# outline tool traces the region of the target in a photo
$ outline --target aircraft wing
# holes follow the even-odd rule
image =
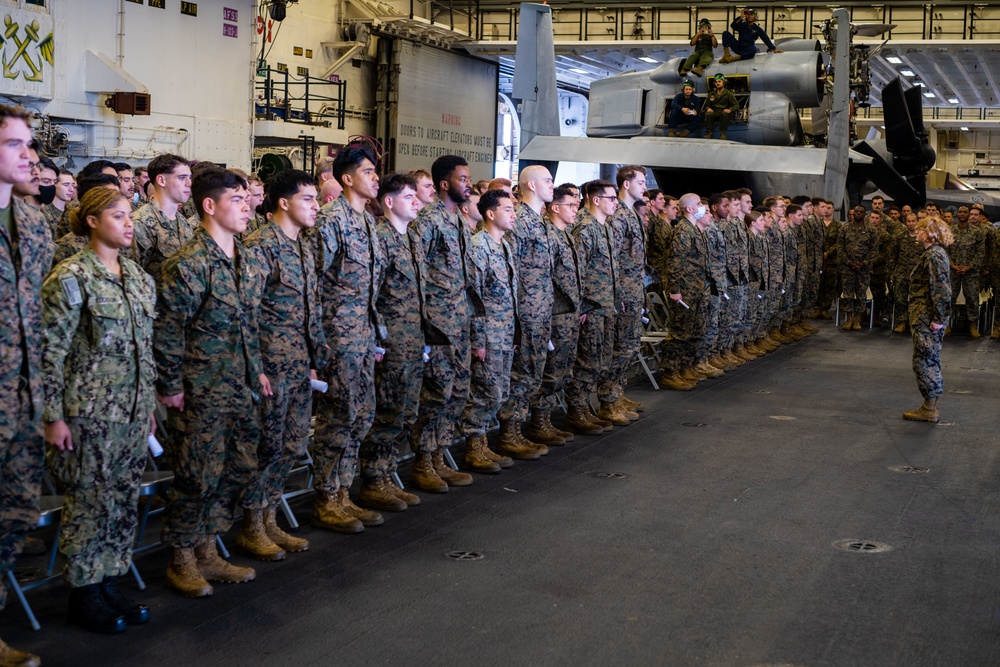
[[[737,142],[702,139],[655,137],[639,137],[627,139],[605,138],[536,136],[519,154],[519,159],[616,164],[637,164],[652,168],[673,169],[823,175],[828,151],[813,147],[754,146]],[[873,161],[870,157],[851,151],[850,158],[852,162],[868,164]]]

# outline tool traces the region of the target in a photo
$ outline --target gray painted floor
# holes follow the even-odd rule
[[[940,426],[903,422],[899,412],[918,405],[907,336],[876,332],[844,333],[823,322],[820,333],[685,393],[653,392],[636,379],[633,394],[649,407],[639,422],[600,437],[582,437],[535,463],[526,463],[443,496],[424,495],[425,503],[355,537],[302,528],[314,547],[279,564],[259,564],[257,582],[218,588],[212,599],[187,601],[163,588],[164,551],[142,555],[137,562],[150,587],[135,596],[152,606],[154,621],[116,637],[96,636],[65,624],[65,589],[58,585],[29,593],[44,628],[32,633],[14,597],[0,617],[0,633],[9,643],[42,654],[45,665],[625,665],[1000,665],[998,382],[1000,343],[947,338],[944,353],[946,392]],[[841,539],[882,542],[892,547],[886,553],[849,553],[832,546]],[[444,557],[451,550],[481,551],[483,560],[457,561]],[[891,466],[928,467],[925,474],[893,473]],[[301,519],[308,517],[309,502],[296,506]],[[622,473],[625,478],[600,478],[600,473]]]

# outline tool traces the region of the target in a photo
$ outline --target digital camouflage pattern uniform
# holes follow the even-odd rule
[[[864,313],[872,266],[879,252],[878,232],[870,224],[852,222],[842,225],[838,239],[838,258],[840,265],[840,278],[842,294],[841,301],[841,309],[847,313],[860,315]],[[850,266],[852,262],[861,264],[861,269],[855,269]]]
[[[797,322],[802,319],[806,302],[806,287],[811,268],[812,259],[810,255],[811,247],[808,228],[804,220],[798,226],[788,225],[794,236],[796,251],[796,267],[794,293],[791,305],[792,317],[792,322]]]
[[[478,296],[484,311],[473,316],[471,323],[471,349],[486,349],[486,360],[481,361],[473,355],[471,362],[471,381],[469,395],[461,417],[463,435],[467,438],[486,434],[489,425],[508,396],[511,381],[511,370],[514,346],[518,341],[518,299],[519,281],[513,258],[514,254],[504,238],[498,244],[485,229],[471,237],[471,288]]]
[[[0,444],[0,578],[3,582],[22,548],[27,531],[36,525],[39,517],[38,501],[44,460],[43,415],[43,388],[40,370],[41,358],[42,309],[41,288],[51,264],[51,235],[44,218],[34,209],[18,198],[11,198],[12,232],[0,224]],[[5,589],[0,584],[0,609],[5,605]]]
[[[671,299],[668,303],[670,337],[664,361],[667,371],[677,371],[695,362],[699,344],[705,337],[708,326],[708,305],[711,295],[712,276],[709,267],[707,237],[690,221],[685,218],[679,220],[674,229],[668,270],[664,278],[664,291],[667,295],[680,293],[688,309]]]
[[[423,324],[426,344],[431,347],[430,358],[424,369],[416,426],[411,433],[411,446],[415,452],[432,453],[454,442],[454,433],[469,394],[471,353],[469,336],[472,311],[468,289],[470,277],[469,259],[470,231],[458,214],[449,211],[443,201],[439,199],[424,208],[410,225],[411,243],[415,261],[424,281]]]
[[[59,548],[64,558],[64,577],[71,587],[81,587],[124,574],[130,566],[138,513],[138,493],[146,463],[145,454],[155,400],[155,368],[152,345],[156,290],[154,280],[133,261],[121,259],[121,277],[110,272],[90,248],[54,269],[43,284],[43,354],[41,367],[45,389],[45,422],[65,421],[71,432],[73,450],[61,451],[51,446],[46,453],[49,470],[65,494]]]
[[[61,219],[64,211],[60,210],[54,204],[50,203],[48,204],[44,204],[39,210],[46,222],[53,239],[58,238],[55,234],[56,234],[60,219]]]
[[[580,313],[589,311],[594,305],[590,303],[583,304],[582,293],[582,282],[575,244],[570,229],[559,230],[553,222],[547,221],[547,231],[553,262],[552,278],[554,297],[550,340],[554,348],[547,356],[539,403],[543,409],[552,410],[557,409],[559,392],[564,391],[570,381],[577,352],[580,330]]]
[[[767,243],[768,271],[768,292],[765,304],[765,329],[769,330],[781,326],[780,309],[785,280],[785,247],[778,223],[776,221],[764,234]]]
[[[258,318],[262,369],[269,381],[273,395],[261,397],[260,411],[262,432],[257,449],[257,472],[243,499],[243,507],[259,510],[279,504],[290,471],[295,463],[305,458],[312,407],[310,370],[323,368],[329,352],[320,322],[319,291],[312,246],[301,235],[293,241],[277,224],[268,224],[246,237],[245,246],[255,257],[262,287]]]
[[[155,201],[151,200],[132,215],[137,262],[159,282],[162,267],[166,259],[176,254],[180,247],[192,238],[199,221],[184,216],[179,208],[174,220],[167,220],[163,212]]]
[[[783,294],[781,294],[778,318],[780,319],[779,325],[789,323],[792,317],[793,309],[799,298],[798,289],[798,247],[795,233],[791,224],[787,223],[784,229],[780,229],[780,225],[775,225],[779,230],[783,246],[784,268],[784,279],[782,284]]]
[[[581,276],[587,276],[582,283],[582,298],[595,307],[588,314],[587,320],[581,325],[572,380],[566,393],[567,403],[589,411],[588,399],[600,385],[606,386],[614,347],[615,325],[615,314],[620,307],[617,297],[619,290],[618,260],[613,250],[614,246],[612,231],[608,224],[599,222],[587,209],[581,209],[577,222],[572,229]],[[609,403],[617,400],[615,395],[601,394],[599,400]]]
[[[870,287],[873,297],[874,318],[877,322],[883,317],[889,316],[886,308],[889,276],[891,275],[888,267],[889,257],[893,249],[894,243],[891,233],[882,221],[876,228],[878,239],[878,255],[873,263],[870,283]]]
[[[902,232],[897,234],[893,240],[893,248],[889,257],[888,270],[892,278],[895,307],[894,319],[897,323],[908,321],[908,298],[910,275],[924,251],[923,247],[909,231],[904,226]]]
[[[257,471],[256,451],[260,435],[258,410],[260,363],[257,311],[262,289],[260,273],[252,253],[236,242],[234,257],[229,258],[208,233],[200,226],[192,238],[164,263],[158,286],[157,317],[154,326],[154,355],[158,370],[157,392],[161,397],[184,393],[184,410],[168,410],[168,428],[171,435],[170,453],[175,476],[169,491],[169,502],[163,528],[163,541],[174,548],[189,548],[230,529],[237,500]]]
[[[522,203],[517,206],[515,227],[507,236],[519,282],[518,296],[520,327],[520,341],[515,351],[511,368],[509,396],[499,413],[500,420],[527,421],[529,407],[537,402],[543,377],[551,326],[553,298],[552,277],[552,257],[544,219],[526,204]]]
[[[838,252],[840,231],[843,225],[840,221],[832,220],[829,225],[824,226],[824,253],[819,292],[819,307],[824,311],[829,311],[838,295],[840,265]]]
[[[979,297],[981,286],[981,274],[986,258],[986,230],[981,226],[968,224],[964,227],[957,223],[951,227],[954,240],[947,250],[951,266],[962,265],[971,267],[965,274],[958,274],[952,269],[950,280],[953,287],[952,294],[953,302],[951,306],[955,307],[960,291],[964,296],[966,317],[970,323],[977,323],[980,311]]]
[[[913,340],[913,366],[919,390],[925,399],[937,398],[943,394],[943,383],[940,361],[940,351],[943,339],[944,328],[932,332],[931,323],[946,324],[950,321],[952,306],[952,290],[950,280],[950,265],[948,255],[945,249],[936,244],[925,250],[910,274],[909,301],[909,319]]]
[[[747,315],[749,334],[749,339],[756,340],[767,334],[769,322],[766,317],[769,291],[769,246],[765,232],[758,235],[748,229],[749,271],[749,277],[747,307]]]
[[[732,349],[735,345],[746,342],[748,337],[747,314],[749,271],[749,244],[747,228],[741,216],[732,216],[719,222],[724,237],[726,252],[726,273],[730,300],[724,308],[725,319],[722,326],[721,349]]]
[[[652,217],[647,228],[647,262],[658,274],[662,281],[668,270],[670,247],[674,228],[672,224],[666,220],[658,217]]]
[[[726,244],[723,232],[717,221],[713,220],[703,232],[706,240],[708,266],[710,281],[709,286],[710,292],[706,299],[705,307],[706,327],[705,334],[699,344],[697,355],[699,359],[710,358],[720,351],[721,336],[723,321],[723,312],[728,306],[730,301],[728,293]]]
[[[614,345],[607,381],[604,387],[599,389],[599,393],[609,396],[620,397],[627,382],[628,371],[635,362],[640,345],[645,294],[643,275],[646,257],[644,228],[634,208],[619,201],[616,212],[606,220],[613,234],[614,246],[618,262],[618,300],[621,307],[616,313]]]
[[[823,305],[819,301],[820,287],[824,263],[825,241],[825,228],[822,221],[816,214],[804,218],[803,226],[807,240],[807,254],[803,301],[805,310],[809,311]]]
[[[361,473],[364,479],[373,480],[394,473],[399,445],[407,440],[416,421],[423,373],[423,359],[424,335],[421,327],[422,275],[414,261],[408,232],[399,234],[387,219],[378,221],[376,232],[386,260],[383,282],[377,298],[377,310],[384,321],[388,334],[382,346],[387,350],[383,360],[374,366],[376,412],[373,425],[360,450]]]
[[[386,337],[375,305],[386,259],[376,235],[374,219],[369,212],[357,213],[342,193],[339,198],[322,207],[314,228],[302,232],[314,246],[320,286],[323,330],[331,350],[330,360],[318,376],[329,384],[328,392],[317,397],[316,419],[312,448],[315,490],[334,496],[341,488],[349,488],[354,481],[361,441],[367,436],[375,416],[374,374],[376,335],[381,328],[379,339]]]

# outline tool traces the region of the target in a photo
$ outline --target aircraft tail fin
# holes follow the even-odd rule
[[[552,18],[552,11],[549,5],[533,3],[521,3],[512,93],[515,103],[520,103],[520,150],[536,136],[560,136],[560,126]],[[548,168],[554,173],[554,164]]]
[[[849,67],[850,49],[850,15],[847,9],[837,9],[832,13],[838,27],[836,38],[835,51],[833,56],[834,72],[833,100],[831,106],[828,130],[827,159],[824,187],[824,198],[834,202],[839,210],[847,199],[846,190],[847,176],[849,168],[849,157],[850,71]]]

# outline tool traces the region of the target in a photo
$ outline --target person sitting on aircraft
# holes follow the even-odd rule
[[[693,81],[688,79],[683,82],[682,91],[673,98],[668,123],[669,129],[668,136],[673,137],[677,136],[686,137],[693,133],[696,134],[700,126],[700,115],[701,99],[694,94],[695,87]]]
[[[756,23],[758,15],[755,9],[743,9],[742,15],[731,23],[732,32],[726,30],[723,35],[724,56],[719,60],[723,64],[736,61],[753,59],[757,53],[756,42],[759,37],[767,48],[768,52],[783,53],[772,42],[761,26]],[[734,37],[733,33],[737,33],[739,37]]]
[[[700,19],[697,33],[692,37],[690,44],[695,47],[694,52],[684,61],[678,73],[683,76],[690,71],[699,77],[703,75],[703,70],[714,61],[713,49],[718,47],[718,41],[712,30],[710,21],[706,19]]]
[[[715,75],[713,82],[715,87],[709,92],[704,105],[705,114],[704,119],[706,131],[706,138],[713,138],[715,126],[719,125],[720,131],[719,140],[725,140],[728,127],[732,116],[738,109],[738,105],[735,95],[725,87],[726,81],[725,76],[720,73]]]

